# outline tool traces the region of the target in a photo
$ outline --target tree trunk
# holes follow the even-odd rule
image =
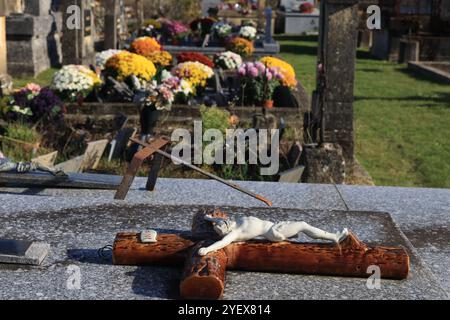
[[[202,241],[192,248],[189,253],[183,270],[180,288],[181,297],[187,299],[219,299],[223,296],[225,284],[225,275],[228,257],[223,249],[203,257],[199,256],[197,252],[200,248],[205,247],[211,244],[211,241]]]

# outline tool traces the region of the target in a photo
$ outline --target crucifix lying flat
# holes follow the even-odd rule
[[[265,240],[255,240],[220,243],[225,238],[223,234],[231,234],[225,229],[229,227],[225,221],[230,221],[225,213],[216,211],[212,213],[203,212],[195,215],[191,232],[187,233],[157,235],[156,242],[143,243],[139,234],[123,233],[117,235],[113,250],[113,263],[117,265],[160,266],[184,266],[180,287],[181,298],[190,299],[220,299],[224,294],[226,270],[232,270],[336,276],[367,278],[369,276],[366,272],[369,266],[376,265],[381,268],[381,278],[402,280],[407,278],[410,266],[408,253],[403,248],[375,246],[368,246],[358,240],[356,236],[346,230],[335,234],[312,227],[303,222],[288,222],[264,226],[261,230],[254,231],[257,236],[262,234]],[[304,232],[311,237],[331,240],[333,243],[296,243],[285,241],[298,232]],[[244,235],[242,239],[249,238]]]

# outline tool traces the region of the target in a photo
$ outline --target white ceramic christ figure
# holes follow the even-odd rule
[[[214,218],[206,215],[205,219],[212,223],[215,231],[223,239],[208,247],[202,248],[198,252],[200,256],[204,256],[212,252],[218,251],[235,242],[243,242],[258,238],[262,238],[274,242],[280,242],[285,241],[298,236],[301,232],[314,239],[331,241],[338,244],[345,240],[349,234],[348,229],[344,229],[342,232],[334,233],[327,232],[318,228],[311,226],[305,222],[301,222],[289,221],[277,223],[262,220],[255,217],[240,217],[233,219]]]

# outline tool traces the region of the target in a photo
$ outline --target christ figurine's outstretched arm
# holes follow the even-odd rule
[[[198,252],[200,256],[206,256],[208,253],[217,251],[222,249],[226,247],[232,243],[235,242],[236,238],[236,234],[232,232],[226,236],[221,240],[217,242],[216,242],[210,246],[205,248],[201,248]]]

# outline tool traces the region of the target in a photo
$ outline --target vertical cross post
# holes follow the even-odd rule
[[[143,25],[144,21],[144,9],[143,0],[135,0],[135,7],[137,23],[138,27],[140,27]]]
[[[110,49],[117,49],[118,43],[118,28],[117,24],[119,17],[119,11],[118,0],[103,0],[105,10],[104,25],[105,36],[104,45],[105,50]]]
[[[257,5],[257,20],[258,28],[263,30],[265,21],[264,16],[264,12],[266,5],[266,0],[258,0]]]
[[[274,41],[272,36],[272,32],[273,28],[272,24],[273,18],[272,20],[273,12],[272,8],[268,7],[265,10],[266,23],[265,28],[265,43],[273,43]]]
[[[321,15],[319,49],[319,66],[317,90],[318,99],[313,111],[320,115],[321,142],[337,144],[342,147],[344,157],[347,163],[353,163],[354,145],[353,110],[356,54],[358,19],[358,0],[323,0],[321,4]]]

